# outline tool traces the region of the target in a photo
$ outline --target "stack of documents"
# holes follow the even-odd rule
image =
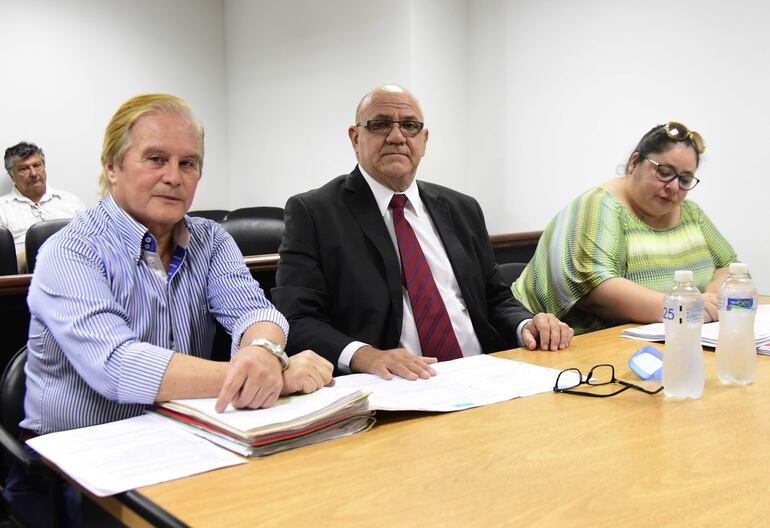
[[[770,355],[770,305],[759,305],[755,320],[755,330],[754,335],[758,353],[763,354]],[[665,341],[665,329],[663,323],[655,323],[647,325],[624,330],[623,337],[640,340],[649,341]],[[703,346],[712,347],[716,347],[719,331],[719,321],[715,322],[704,324],[702,328],[701,341]]]
[[[151,411],[218,445],[245,456],[263,456],[335,438],[346,436],[370,428],[374,421],[372,414],[368,409],[367,394],[361,390],[348,388],[325,387],[311,394],[281,397],[272,408],[251,410],[237,410],[231,407],[221,414],[215,411],[215,398],[175,400],[152,407]]]

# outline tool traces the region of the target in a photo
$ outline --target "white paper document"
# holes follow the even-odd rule
[[[755,318],[754,338],[760,354],[770,354],[770,311],[770,305],[759,305]],[[627,329],[623,331],[623,337],[646,341],[665,341],[665,329],[662,322]],[[711,347],[715,347],[717,343],[719,331],[719,322],[705,323],[702,328],[701,341],[703,346]]]
[[[429,379],[412,381],[397,377],[389,381],[372,374],[352,374],[335,378],[335,387],[354,388],[369,392],[369,408],[375,410],[410,410],[444,412],[460,410],[550,391],[553,389],[559,371],[535,365],[486,355],[481,355],[433,364],[437,374]]]
[[[167,424],[165,419],[153,415],[145,415],[128,419],[95,426],[48,434],[30,439],[26,443],[58,467],[84,488],[97,496],[107,496],[143,486],[175,479],[224,467],[245,463],[244,459],[188,432]]]

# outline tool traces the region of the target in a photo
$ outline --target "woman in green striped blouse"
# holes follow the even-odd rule
[[[701,136],[679,123],[670,122],[655,127],[644,135],[627,162],[626,175],[609,181],[581,195],[566,207],[549,223],[540,240],[535,254],[522,274],[512,286],[513,295],[531,311],[552,313],[574,328],[576,334],[603,328],[625,322],[647,323],[661,321],[663,294],[672,286],[674,270],[692,269],[696,285],[704,294],[707,322],[717,319],[716,291],[727,274],[726,267],[736,259],[735,251],[697,204],[684,198],[698,183],[695,173],[705,146]]]

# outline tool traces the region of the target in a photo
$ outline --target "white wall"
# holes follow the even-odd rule
[[[256,204],[283,206],[289,196],[321,185],[333,177],[351,170],[356,163],[347,135],[358,99],[371,87],[383,82],[410,84],[410,1],[397,0],[388,4],[388,9],[375,18],[373,14],[381,3],[373,1],[348,0],[329,2],[302,0],[282,2],[238,0],[226,0],[225,11],[230,142],[228,151],[233,162],[230,178],[230,202],[234,207]]]
[[[190,103],[206,127],[206,159],[203,178],[194,205],[198,208],[219,206],[226,201],[226,185],[228,168],[226,115],[223,4],[221,0],[134,0],[130,2],[112,2],[96,0],[0,0],[0,63],[2,67],[0,87],[0,152],[22,140],[35,142],[45,151],[50,185],[76,192],[88,206],[96,202],[101,142],[106,124],[120,104],[134,94],[150,92],[166,92],[181,96]],[[0,181],[0,194],[10,190],[11,180],[4,171]]]
[[[462,0],[399,0],[388,3],[387,10],[379,0],[345,0],[330,2],[296,0],[285,2],[226,0],[230,156],[250,160],[241,170],[231,170],[230,203],[241,206],[256,202],[282,206],[289,196],[321,185],[333,177],[351,171],[356,161],[347,134],[358,100],[373,87],[385,83],[397,83],[411,88],[421,100],[426,119],[431,123],[430,152],[421,166],[420,177],[469,191],[476,188],[464,170],[468,157],[464,144],[467,98],[465,84],[466,46],[466,2]]]
[[[613,177],[643,133],[666,120],[679,120],[702,133],[708,146],[697,175],[703,181],[689,196],[701,205],[749,265],[762,292],[770,292],[770,253],[764,211],[768,187],[763,161],[770,132],[769,74],[770,36],[766,28],[770,7],[765,2],[748,0],[734,2],[649,0],[645,3],[584,0],[580,2],[523,0],[514,2],[471,1],[472,56],[488,64],[491,84],[502,83],[502,88],[489,88],[481,80],[470,81],[481,87],[472,93],[471,115],[490,124],[485,136],[504,151],[506,159],[494,161],[500,184],[490,184],[480,197],[487,211],[491,233],[543,228],[556,211],[582,190]],[[496,97],[500,104],[495,108],[483,96]]]
[[[121,101],[138,92],[161,90],[181,95],[191,103],[207,127],[206,168],[194,208],[283,205],[288,196],[318,186],[353,167],[354,157],[346,135],[358,99],[373,86],[387,81],[406,85],[421,99],[431,135],[420,177],[452,186],[476,196],[486,211],[490,233],[541,229],[568,200],[587,188],[613,177],[640,136],[653,125],[674,118],[700,131],[709,145],[698,174],[703,181],[691,194],[721,228],[753,271],[762,291],[770,292],[769,254],[761,209],[767,190],[761,161],[770,126],[769,92],[770,34],[764,30],[770,7],[760,0],[649,2],[594,0],[395,0],[386,4],[375,0],[140,0],[129,3],[91,0],[0,2],[0,57],[4,66],[0,88],[0,147],[28,138],[46,148],[51,184],[72,189],[93,203],[101,135],[108,118]]]

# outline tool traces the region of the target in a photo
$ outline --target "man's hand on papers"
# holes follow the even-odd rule
[[[574,334],[574,330],[551,314],[545,313],[538,313],[529,321],[523,327],[521,336],[527,349],[534,350],[539,347],[542,350],[552,350],[550,351],[562,350],[568,347]]]
[[[434,369],[429,366],[438,360],[432,357],[422,357],[416,356],[401,348],[386,350],[381,350],[368,346],[364,346],[357,350],[351,359],[350,366],[352,371],[369,373],[377,375],[387,380],[392,379],[394,374],[408,380],[427,379],[436,374]]]
[[[223,412],[230,403],[236,408],[264,408],[272,406],[279,396],[283,388],[283,377],[280,362],[271,352],[264,348],[247,346],[239,350],[231,357],[224,382],[215,406],[217,412]]]
[[[329,361],[310,350],[306,350],[298,354],[294,355],[289,358],[289,367],[283,373],[283,386],[282,395],[290,394],[298,392],[308,394],[313,392],[324,386],[331,386],[335,383],[332,376],[334,367]]]
[[[704,307],[704,323],[707,323],[717,321],[719,319],[717,307],[717,298],[716,294],[712,293],[703,293]]]

